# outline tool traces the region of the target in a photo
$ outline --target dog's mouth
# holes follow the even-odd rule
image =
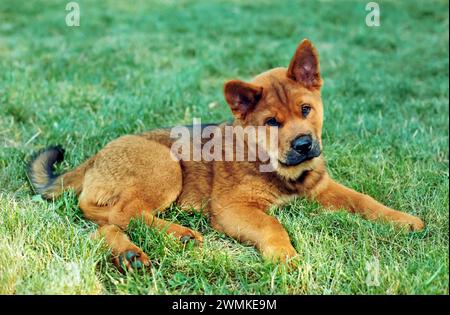
[[[284,159],[282,162],[279,158],[278,160],[279,164],[284,167],[291,167],[296,166],[320,156],[321,155],[321,151],[319,146],[313,146],[313,147],[308,153],[304,154],[300,154],[294,150],[290,150],[286,155]]]

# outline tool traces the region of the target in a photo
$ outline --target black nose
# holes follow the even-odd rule
[[[293,140],[291,145],[293,150],[294,150],[300,154],[305,154],[309,152],[311,150],[312,146],[312,137],[309,135],[305,135],[297,137]]]

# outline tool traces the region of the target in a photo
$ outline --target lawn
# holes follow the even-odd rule
[[[66,27],[65,1],[25,1],[1,0],[0,8],[0,294],[397,294],[449,294],[449,176],[448,1],[378,1],[381,9],[381,27],[368,27],[365,23],[365,1],[79,1],[81,16],[80,27]],[[273,212],[287,229],[294,245],[301,256],[301,262],[293,271],[262,261],[257,251],[213,230],[201,215],[181,213],[174,205],[163,216],[201,231],[205,237],[204,247],[184,246],[136,221],[130,229],[131,238],[152,257],[153,265],[149,272],[121,274],[111,265],[109,252],[102,243],[89,238],[96,225],[83,219],[75,196],[69,192],[50,203],[34,195],[25,176],[26,162],[35,151],[54,144],[62,144],[67,151],[61,170],[73,168],[117,136],[178,124],[190,124],[194,117],[201,117],[203,122],[214,122],[230,119],[231,115],[223,99],[222,86],[227,79],[247,79],[274,66],[286,66],[301,38],[310,38],[319,50],[324,81],[323,96],[325,111],[324,134],[324,153],[332,176],[350,187],[369,194],[387,205],[421,217],[427,224],[426,231],[408,234],[389,225],[370,222],[346,213],[327,213],[318,205],[299,199]]]

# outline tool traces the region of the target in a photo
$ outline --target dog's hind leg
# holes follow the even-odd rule
[[[109,222],[120,226],[126,228],[131,218],[142,218],[146,225],[152,228],[155,228],[167,234],[172,235],[181,241],[186,242],[190,240],[193,240],[200,244],[203,242],[203,238],[200,233],[189,228],[162,219],[155,216],[156,213],[168,207],[174,200],[174,198],[169,198],[165,202],[159,201],[157,205],[153,202],[145,201],[141,199],[135,199],[127,204],[118,212],[111,214],[109,218]]]
[[[111,220],[111,214],[120,212],[122,205],[120,201],[114,204],[106,204],[102,206],[98,205],[94,202],[90,201],[88,195],[81,193],[79,200],[79,206],[87,218],[99,224],[99,228],[91,237],[98,239],[102,238],[111,250],[113,263],[121,270],[126,270],[130,271],[143,268],[150,265],[150,261],[147,255],[136,245],[129,239],[125,232],[131,217],[124,215],[121,220]],[[114,198],[109,199],[114,201]]]
[[[168,234],[172,235],[184,243],[193,240],[197,244],[202,244],[203,240],[202,234],[198,232],[184,226],[177,224],[158,218],[147,211],[143,213],[145,223],[150,227],[155,228]]]
[[[99,238],[103,238],[111,249],[113,256],[113,261],[115,265],[124,270],[132,271],[135,269],[141,269],[150,265],[150,261],[146,254],[137,246],[133,243],[131,241],[121,228],[115,225],[109,224],[98,227],[99,228],[93,237]]]

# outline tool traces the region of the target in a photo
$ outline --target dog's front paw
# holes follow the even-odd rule
[[[424,229],[425,225],[425,224],[420,218],[413,216],[412,215],[409,221],[409,226],[412,231],[420,231]]]
[[[395,220],[396,223],[402,226],[407,228],[411,231],[420,231],[424,229],[425,225],[423,221],[419,218],[412,215],[406,214],[404,213],[403,215]]]
[[[296,262],[298,258],[298,254],[291,244],[287,245],[271,245],[265,246],[262,250],[262,256],[267,260],[272,262],[285,264],[292,265]]]

